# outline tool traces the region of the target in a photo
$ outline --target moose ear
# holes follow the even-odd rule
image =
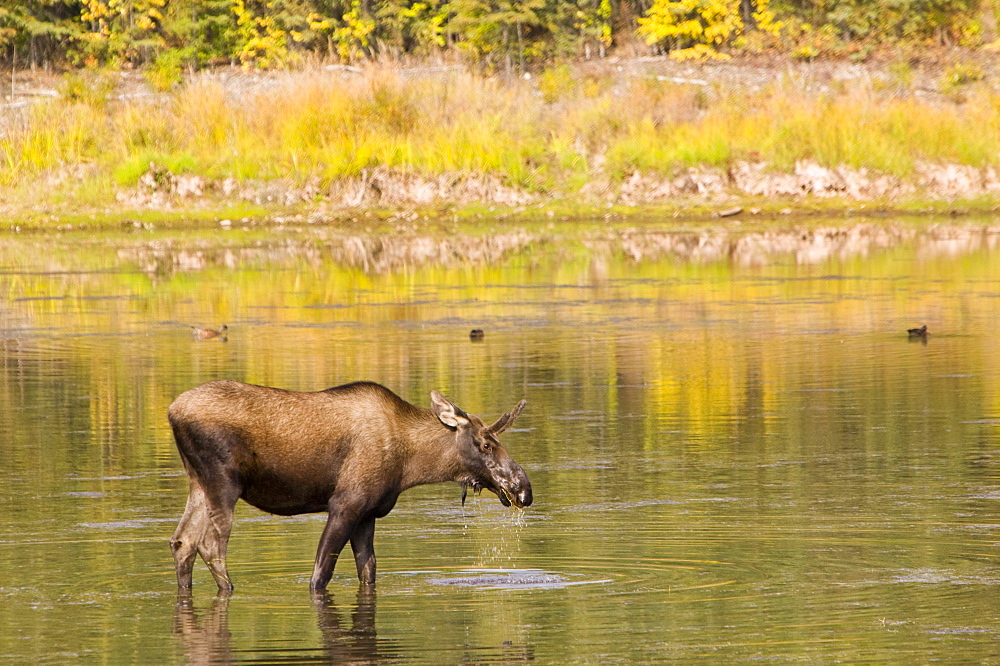
[[[469,423],[466,413],[436,390],[431,392],[432,408],[438,419],[445,425],[449,427],[456,428]]]
[[[487,430],[494,435],[498,435],[511,426],[526,405],[526,400],[522,399],[512,411],[504,414],[494,423]]]

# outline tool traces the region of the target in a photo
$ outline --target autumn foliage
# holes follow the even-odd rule
[[[16,66],[142,65],[155,67],[165,85],[178,78],[177,72],[214,63],[233,63],[255,68],[282,68],[310,59],[350,62],[376,58],[436,57],[445,54],[458,55],[487,70],[522,69],[562,59],[599,57],[622,45],[679,58],[719,58],[738,51],[777,50],[799,56],[862,54],[878,45],[904,43],[912,45],[941,44],[978,45],[995,41],[1000,0],[899,0],[878,3],[859,0],[612,0],[327,0],[0,0],[0,59]]]

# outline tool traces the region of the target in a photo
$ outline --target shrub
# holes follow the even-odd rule
[[[741,3],[728,0],[654,0],[646,14],[638,19],[639,26],[637,33],[651,45],[661,45],[672,51],[680,51],[680,58],[694,58],[717,57],[719,48],[729,43],[747,30],[741,10]],[[752,19],[759,30],[777,34],[782,27],[768,7],[769,0],[756,0]]]
[[[169,49],[160,53],[152,64],[145,69],[144,74],[146,79],[154,89],[165,91],[169,90],[183,83],[184,65],[191,60],[193,55],[189,49]]]

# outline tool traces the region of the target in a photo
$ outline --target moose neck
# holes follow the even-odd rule
[[[442,424],[431,410],[421,410],[419,416],[411,422],[405,431],[406,446],[412,453],[406,463],[403,473],[403,485],[407,488],[419,485],[459,480],[461,468],[455,432]]]

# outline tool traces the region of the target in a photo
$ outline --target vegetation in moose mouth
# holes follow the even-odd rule
[[[521,505],[513,494],[505,488],[501,487],[498,496],[502,504],[507,507],[513,505],[518,508],[522,508]]]
[[[506,507],[514,506],[519,509],[523,508],[523,504],[519,502],[516,495],[502,486],[498,486],[497,490],[489,489],[496,493],[501,503]],[[461,483],[462,491],[462,505],[464,506],[467,496],[469,487],[472,488],[474,495],[478,496],[484,488],[483,484],[473,481],[465,481]]]

